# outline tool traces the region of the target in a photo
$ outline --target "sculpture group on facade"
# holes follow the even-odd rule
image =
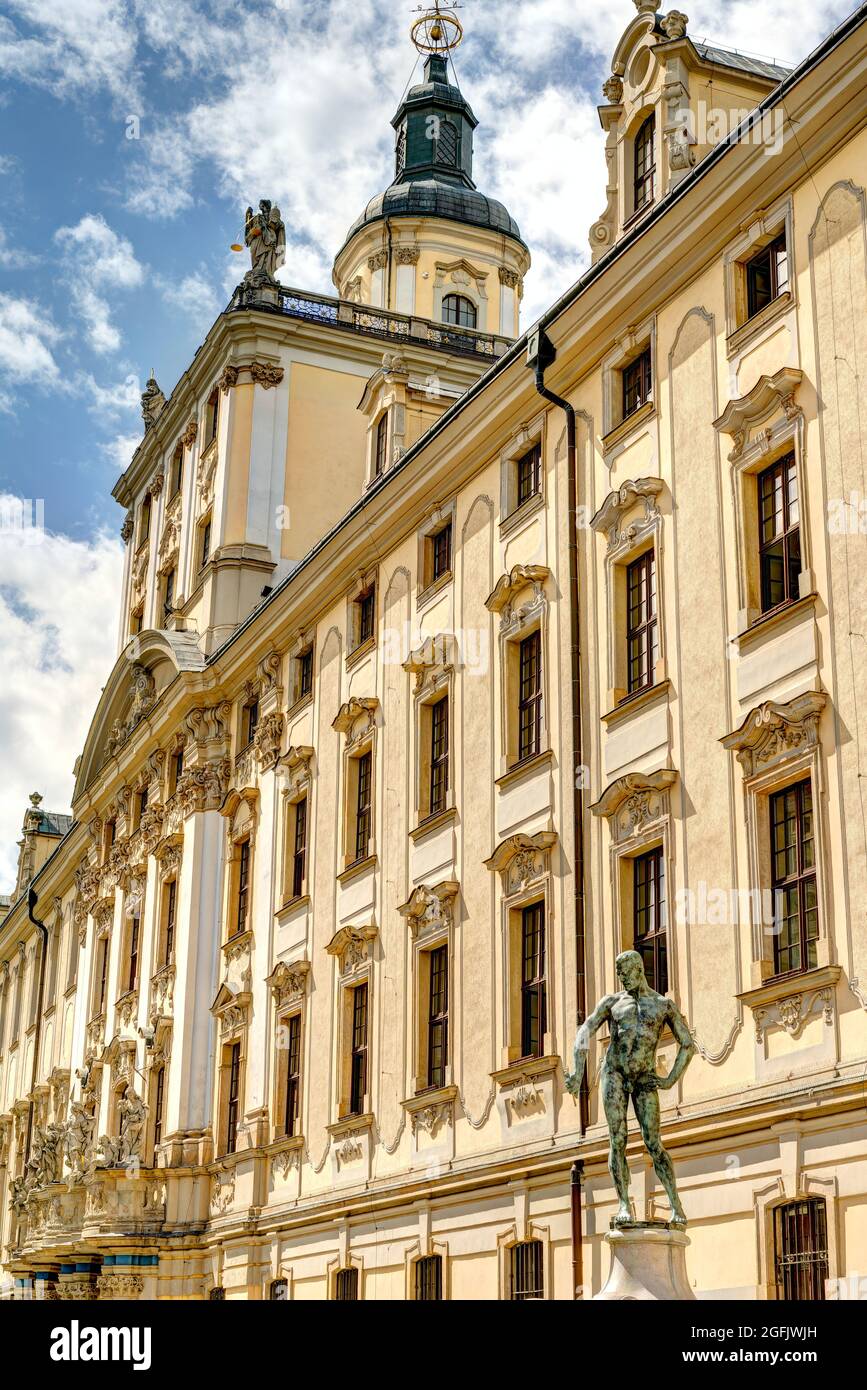
[[[640,954],[628,950],[617,957],[616,970],[623,990],[604,997],[579,1029],[575,1039],[573,1069],[565,1078],[566,1089],[576,1097],[580,1094],[591,1037],[606,1023],[611,1035],[601,1070],[601,1092],[610,1137],[609,1168],[620,1205],[612,1223],[615,1228],[636,1225],[629,1195],[629,1170],[626,1157],[628,1104],[630,1097],[643,1139],[658,1178],[668,1198],[671,1210],[670,1226],[682,1230],[688,1222],[678,1195],[672,1160],[661,1142],[659,1091],[672,1088],[685,1071],[697,1048],[675,1001],[650,989]],[[680,1046],[669,1074],[660,1077],[656,1070],[656,1052],[666,1025]]]

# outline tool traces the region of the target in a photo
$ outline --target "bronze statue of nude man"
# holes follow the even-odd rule
[[[686,1217],[678,1196],[672,1160],[661,1142],[658,1090],[672,1088],[685,1070],[697,1049],[686,1024],[674,1001],[653,991],[647,982],[641,957],[636,951],[626,951],[616,958],[616,971],[623,988],[619,993],[606,996],[579,1029],[575,1040],[573,1070],[565,1076],[566,1089],[575,1096],[579,1095],[591,1037],[607,1021],[610,1031],[610,1040],[601,1071],[602,1098],[610,1135],[609,1167],[620,1204],[613,1223],[615,1227],[633,1223],[629,1197],[629,1172],[626,1156],[628,1099],[630,1095],[639,1126],[657,1175],[670,1201],[672,1227],[685,1228]],[[660,1078],[655,1072],[656,1052],[662,1030],[667,1023],[680,1047],[669,1075]]]

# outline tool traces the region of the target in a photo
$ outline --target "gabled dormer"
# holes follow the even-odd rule
[[[705,43],[694,42],[688,35],[688,16],[675,10],[661,16],[652,0],[634,0],[637,12],[621,38],[612,61],[612,73],[602,88],[606,102],[597,109],[606,135],[607,207],[590,231],[593,261],[605,254],[624,233],[640,223],[662,199],[718,142],[729,137],[789,71],[771,62]],[[745,137],[773,148],[781,138],[780,113],[771,113]]]

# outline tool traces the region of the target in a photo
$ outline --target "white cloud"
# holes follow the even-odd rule
[[[200,331],[206,331],[225,306],[225,299],[220,296],[202,268],[178,280],[174,280],[161,276],[154,278],[165,302],[178,311]]]
[[[36,263],[36,258],[20,247],[10,243],[8,236],[4,228],[0,225],[0,269],[7,270],[16,270],[26,268]]]
[[[8,78],[16,78],[38,87],[47,88],[53,95],[66,97],[106,88],[115,98],[135,101],[137,88],[136,59],[137,34],[124,0],[30,0],[4,0],[8,18],[0,18],[0,72]]]
[[[137,260],[129,240],[113,231],[101,214],[87,214],[74,226],[59,228],[55,235],[70,288],[73,306],[84,323],[90,344],[97,353],[117,352],[122,342],[121,333],[112,321],[110,305],[105,293],[138,288],[145,280],[145,269]]]
[[[0,758],[5,772],[0,786],[0,891],[9,892],[14,885],[18,840],[29,793],[42,792],[46,809],[68,812],[73,782],[72,767],[81,750],[98,698],[115,659],[122,548],[117,540],[102,534],[82,543],[59,535],[4,527],[0,529],[0,646],[4,654],[4,673],[0,691]],[[0,515],[8,519],[20,502],[10,496],[0,496]]]
[[[0,410],[8,411],[14,407],[15,395],[9,388],[24,385],[31,385],[44,389],[56,388],[61,385],[61,377],[53,350],[61,335],[53,323],[49,314],[33,301],[19,299],[7,294],[0,294]]]
[[[99,446],[101,451],[107,462],[121,473],[128,467],[134,453],[141,443],[142,437],[141,431],[139,434],[118,434],[110,441]]]
[[[139,377],[134,373],[128,373],[124,379],[105,386],[99,384],[92,375],[86,374],[80,378],[80,385],[83,393],[90,397],[91,402],[88,408],[94,414],[111,417],[141,411],[141,387]]]

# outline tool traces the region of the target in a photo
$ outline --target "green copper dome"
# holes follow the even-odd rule
[[[395,155],[395,179],[388,189],[372,198],[348,232],[347,242],[366,224],[399,215],[440,217],[497,231],[524,244],[517,224],[502,203],[481,193],[473,181],[473,133],[478,121],[460,90],[449,82],[445,58],[431,54],[425,63],[424,82],[409,90],[392,122],[396,132]]]

